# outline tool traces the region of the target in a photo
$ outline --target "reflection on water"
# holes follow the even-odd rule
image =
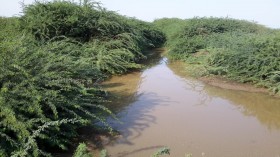
[[[200,105],[207,104],[205,101],[210,101],[213,97],[217,98],[221,98],[230,101],[232,105],[234,105],[239,108],[240,111],[246,116],[254,116],[262,123],[270,129],[280,129],[280,99],[271,96],[267,94],[259,93],[246,92],[242,91],[237,91],[226,89],[221,89],[221,88],[209,85],[205,85],[200,82],[196,81],[192,78],[188,77],[188,74],[184,70],[184,63],[180,62],[173,62],[168,65],[173,71],[177,75],[183,78],[187,78],[189,80],[194,84],[189,86],[194,86],[198,89],[192,88],[192,90],[200,91],[201,95],[204,95],[204,99],[201,99]]]
[[[140,85],[142,80],[145,79],[142,75],[142,72],[143,71],[158,64],[162,61],[162,52],[165,50],[160,48],[159,49],[155,49],[152,51],[147,51],[146,53],[147,59],[142,59],[141,64],[145,65],[142,71],[139,71],[132,72],[128,74],[119,76],[115,76],[110,79],[109,81],[105,81],[102,85],[103,89],[104,89],[108,92],[108,96],[111,103],[108,103],[108,107],[114,111],[117,112],[122,110],[126,107],[131,103],[135,101],[136,101],[137,97],[139,97],[139,93],[137,93],[139,86]]]
[[[108,107],[114,111],[117,112],[123,110],[124,106],[125,107],[132,102],[135,101],[138,88],[141,81],[141,73],[139,72],[135,72],[122,76],[116,76],[111,78],[110,81],[104,82],[102,86],[103,86],[104,89],[108,91],[108,96],[111,102],[112,103],[108,103]]]
[[[115,123],[111,124],[121,132],[121,136],[106,146],[106,148],[112,157],[149,157],[154,151],[163,146],[167,146],[171,148],[171,156],[177,157],[184,156],[185,153],[192,153],[194,157],[199,156],[203,153],[208,157],[276,157],[280,155],[280,100],[264,94],[243,92],[228,90],[206,85],[187,76],[184,72],[184,67],[181,63],[175,62],[167,64],[166,57],[161,60],[155,59],[157,64],[150,67],[142,72],[136,72],[123,76],[117,76],[108,81],[104,84],[104,88],[116,95],[112,100],[111,107],[115,108],[119,117],[123,124]]]
[[[237,106],[244,115],[256,117],[259,121],[270,129],[280,129],[280,103],[279,98],[275,98],[268,95],[257,93],[251,93],[239,91],[240,92],[233,92],[230,90],[222,90],[219,88],[215,88],[211,86],[205,86],[205,90],[209,95],[229,100],[233,105]]]

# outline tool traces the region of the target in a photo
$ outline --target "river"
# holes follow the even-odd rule
[[[115,76],[103,84],[105,88],[116,96],[112,99],[111,107],[115,108],[118,117],[122,123],[110,121],[111,125],[116,129],[119,130],[121,135],[107,143],[105,147],[111,157],[148,157],[159,148],[166,146],[171,149],[171,157],[184,157],[186,153],[191,153],[195,157],[280,157],[280,99],[265,94],[223,89],[218,87],[211,86],[190,77],[184,73],[184,66],[179,62],[170,62],[164,57],[157,57],[149,67],[140,72],[135,72],[122,76]]]

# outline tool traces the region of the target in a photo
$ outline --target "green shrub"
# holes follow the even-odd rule
[[[92,157],[92,156],[87,149],[87,147],[85,143],[80,143],[75,152],[73,157]]]
[[[92,5],[91,4],[79,5],[72,2],[64,1],[44,2],[36,1],[35,3],[24,8],[24,14],[22,18],[21,17],[22,25],[23,29],[27,30],[27,31],[32,33],[37,39],[42,40],[48,40],[53,38],[57,36],[61,36],[72,37],[84,41],[88,41],[92,35],[96,36],[100,34],[102,30],[97,30],[98,27],[96,27],[101,12],[94,9],[91,9]]]
[[[142,67],[136,62],[140,59],[145,57],[142,50],[159,46],[165,41],[165,35],[148,23],[119,15],[100,7],[94,3],[86,0],[81,5],[71,2],[65,1],[43,2],[37,1],[33,4],[25,7],[23,16],[19,18],[1,18],[0,39],[0,120],[0,138],[0,156],[49,156],[52,148],[66,149],[77,135],[77,128],[87,125],[95,127],[103,127],[110,131],[113,129],[105,122],[108,116],[114,116],[111,111],[104,106],[104,102],[107,102],[105,92],[97,84],[112,74],[121,74],[133,69]]]
[[[257,83],[258,85],[270,88],[276,93],[278,92],[277,88],[279,88],[279,83],[280,59],[280,54],[278,50],[280,49],[279,42],[279,36],[272,37],[271,35],[269,36],[263,37],[256,36],[254,39],[247,43],[243,43],[245,44],[240,47],[247,48],[247,51],[242,51],[238,50],[230,51],[226,49],[221,50],[217,51],[213,51],[210,56],[208,62],[209,65],[217,67],[225,67],[228,71],[228,77],[244,82],[250,82]]]
[[[32,40],[26,38],[19,40],[14,50],[10,52],[5,52],[1,51],[2,55],[9,54],[8,58],[2,62],[3,67],[1,67],[0,82],[1,88],[0,97],[1,125],[4,126],[0,129],[3,140],[1,140],[1,147],[3,146],[8,155],[21,148],[31,134],[33,130],[46,123],[52,121],[66,119],[81,119],[83,123],[77,124],[64,124],[60,127],[51,127],[41,134],[36,139],[40,149],[45,149],[45,145],[52,146],[58,146],[62,149],[65,149],[72,137],[76,136],[76,128],[89,123],[91,121],[100,121],[105,124],[106,113],[110,115],[110,111],[101,105],[104,100],[103,92],[94,86],[89,86],[86,84],[92,84],[92,79],[96,80],[104,75],[86,58],[79,54],[81,50],[79,46],[68,41],[61,41],[48,43],[39,47],[32,44]]]
[[[191,63],[194,57],[201,58],[206,58],[204,59],[198,59],[203,66],[208,70],[207,73],[218,75],[224,75],[232,79],[242,82],[250,82],[260,86],[270,88],[273,93],[279,93],[279,81],[280,61],[279,48],[280,50],[279,41],[279,30],[273,30],[251,22],[226,18],[194,18],[192,19],[182,20],[174,24],[170,24],[170,26],[178,24],[176,31],[172,31],[172,33],[167,36],[174,37],[166,42],[169,49],[168,55],[172,59],[180,59]],[[199,50],[205,52],[205,54],[201,56],[196,54]],[[169,21],[164,19],[161,21],[157,21],[157,23]],[[167,34],[171,32],[163,29]],[[169,24],[174,20],[170,19]]]

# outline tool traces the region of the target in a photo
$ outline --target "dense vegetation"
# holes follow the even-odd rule
[[[79,4],[73,2],[56,0],[52,2],[42,2],[38,1],[31,5],[24,6],[23,16],[11,18],[0,17],[0,129],[0,156],[6,157],[11,156],[51,156],[51,148],[66,150],[71,144],[72,139],[77,136],[77,129],[84,126],[103,127],[111,131],[110,126],[105,122],[108,116],[114,116],[112,112],[104,106],[106,99],[105,91],[100,88],[99,83],[110,76],[116,74],[122,74],[134,69],[142,68],[138,61],[146,58],[144,51],[151,48],[160,47],[167,39],[166,46],[170,49],[168,54],[171,59],[180,59],[195,65],[195,69],[201,75],[221,75],[234,80],[253,83],[260,86],[270,88],[273,93],[280,94],[280,31],[267,28],[257,24],[245,21],[225,18],[197,18],[185,20],[167,18],[156,20],[153,24],[132,18],[125,17],[101,7],[97,3],[86,0]],[[81,144],[74,156],[89,156],[85,144]]]
[[[169,53],[170,58],[183,60],[190,64],[194,67],[192,71],[200,76],[205,75],[221,75],[231,79],[243,82],[249,82],[260,86],[269,88],[274,94],[280,93],[280,31],[271,29],[265,27],[248,21],[225,18],[196,18],[184,20],[176,19],[165,19],[167,18],[154,21],[156,26],[166,33],[167,37],[167,42],[166,44],[169,49]]]
[[[50,150],[54,148],[67,149],[73,138],[77,136],[77,129],[86,125],[96,126],[96,122],[110,130],[105,121],[106,117],[113,114],[104,105],[106,98],[105,92],[99,87],[98,83],[113,74],[121,74],[133,69],[142,67],[136,62],[146,57],[142,52],[146,49],[158,47],[166,41],[163,34],[149,23],[119,15],[101,7],[96,3],[85,0],[83,4],[65,1],[43,2],[38,1],[31,5],[24,7],[23,16],[16,18],[0,18],[0,89],[0,156],[51,156]],[[84,145],[80,149],[84,151]]]

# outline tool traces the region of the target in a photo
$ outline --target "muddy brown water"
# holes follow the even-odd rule
[[[195,157],[280,157],[280,99],[268,95],[263,93],[255,93],[224,89],[208,85],[187,76],[184,72],[184,66],[178,62],[169,63],[165,57],[155,59],[150,67],[140,72],[136,72],[122,76],[116,76],[104,83],[104,88],[116,95],[113,99],[112,106],[116,109],[118,118],[123,122],[122,124],[110,121],[111,125],[122,133],[119,137],[107,143],[105,147],[111,157],[148,157],[161,147],[166,146],[171,149],[170,157],[184,157],[186,153],[190,153]]]

